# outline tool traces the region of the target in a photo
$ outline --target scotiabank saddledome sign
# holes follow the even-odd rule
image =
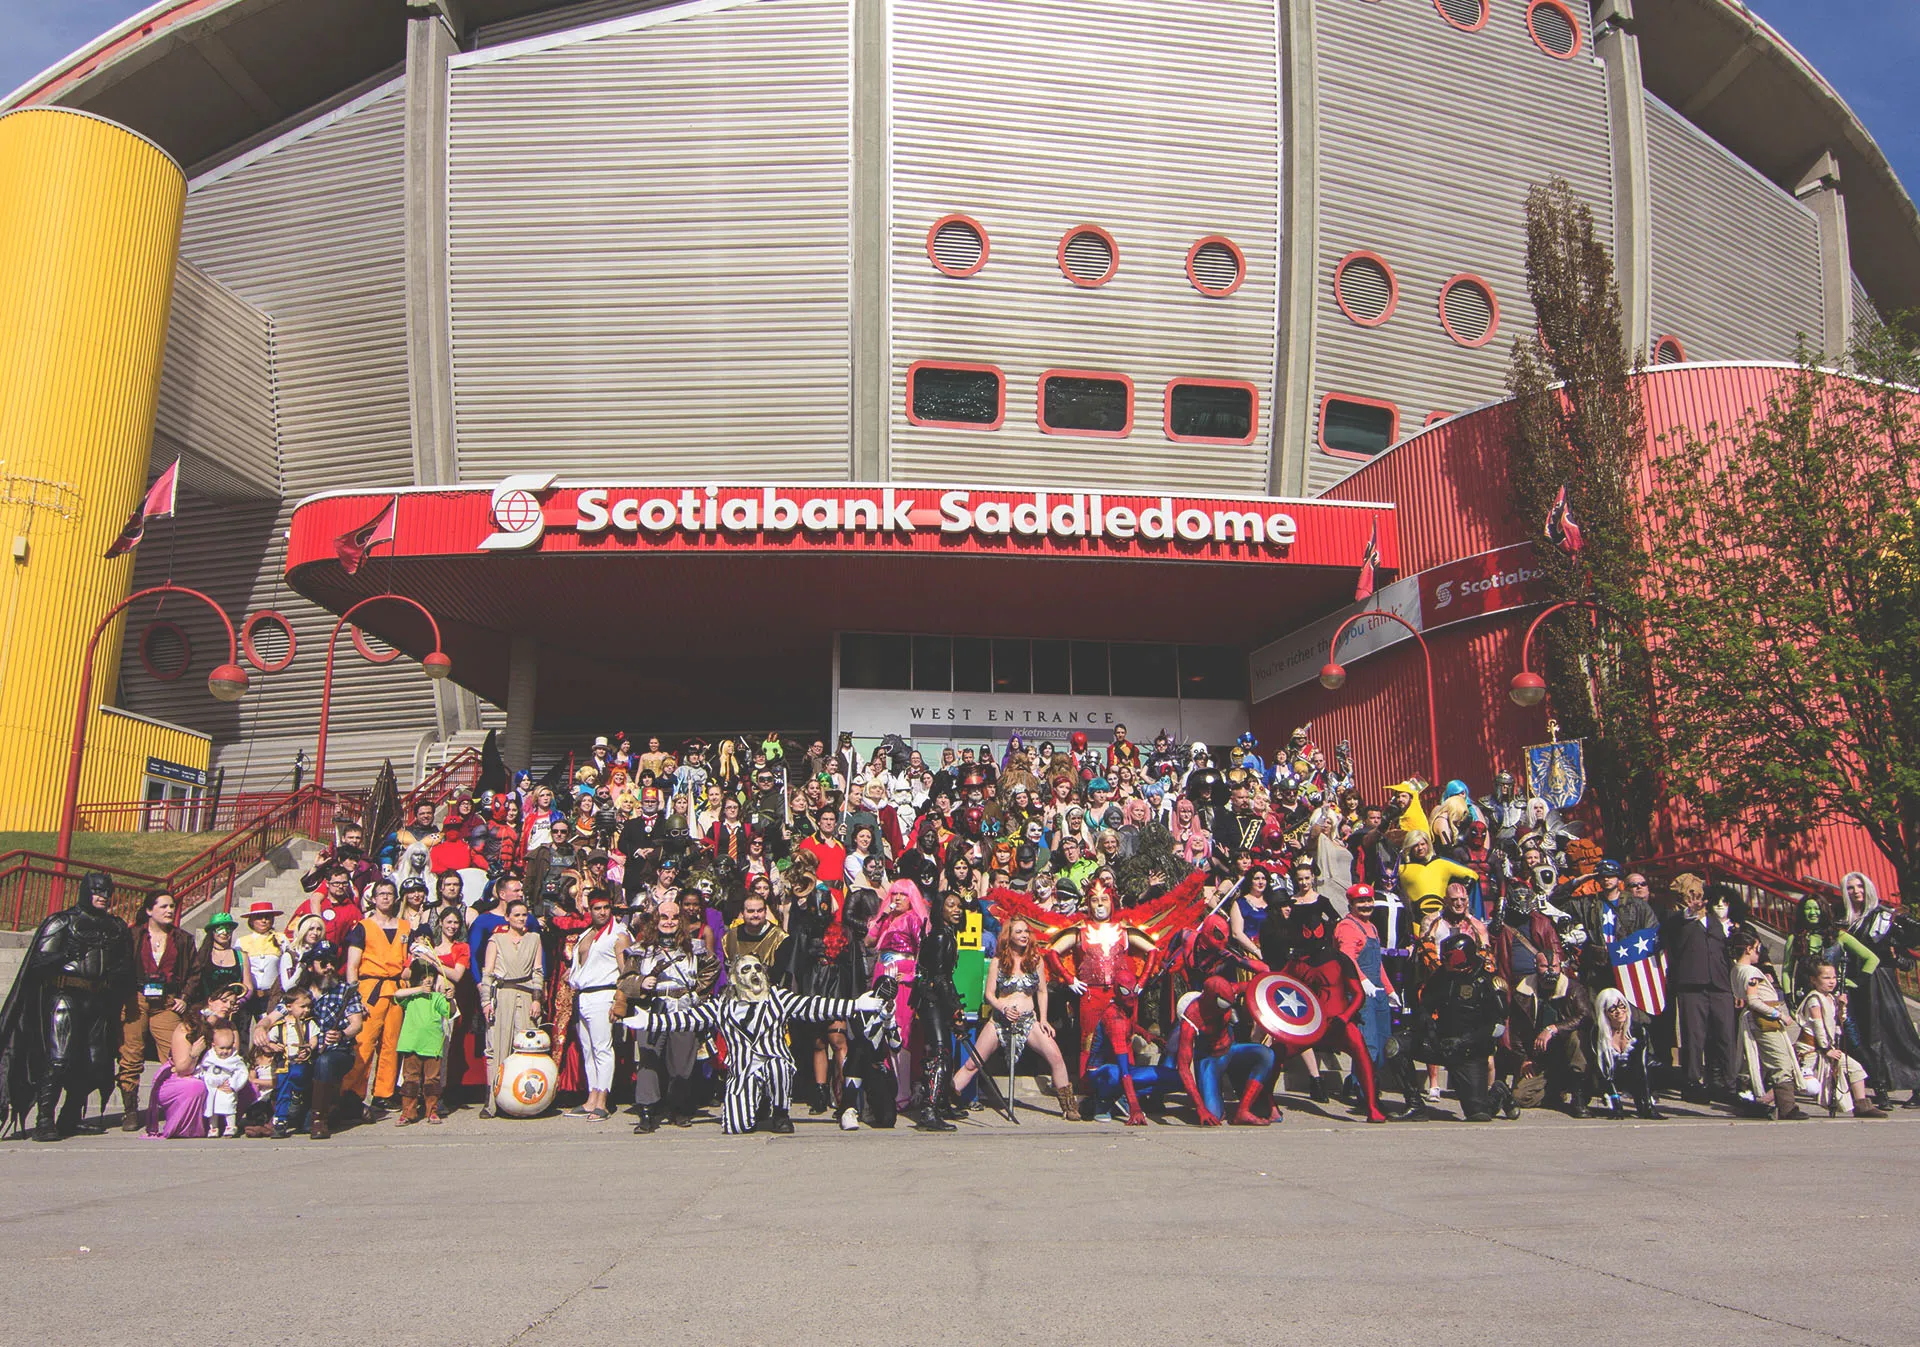
[[[551,478],[531,475],[507,478],[492,490],[487,509],[488,533],[475,541],[479,550],[596,552],[610,549],[861,550],[1046,554],[1357,566],[1377,523],[1381,566],[1395,565],[1392,506],[1263,498],[1212,498],[1078,491],[892,486],[630,486],[554,483]]]

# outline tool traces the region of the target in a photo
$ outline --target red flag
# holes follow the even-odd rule
[[[377,543],[394,541],[398,496],[394,496],[366,525],[335,538],[335,552],[348,576],[355,574]]]
[[[1560,489],[1546,519],[1543,533],[1547,540],[1570,555],[1577,554],[1583,546],[1582,532],[1575,520],[1568,502],[1566,488],[1564,484]]]
[[[152,520],[172,517],[175,511],[176,489],[179,462],[177,458],[153,483],[115,541],[104,554],[104,558],[114,558],[133,550],[142,540],[146,524]]]
[[[1378,522],[1375,518],[1372,531],[1361,560],[1354,598],[1355,602],[1362,602],[1375,593],[1375,570],[1380,560],[1378,545]]]

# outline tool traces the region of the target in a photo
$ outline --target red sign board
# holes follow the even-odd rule
[[[551,476],[531,474],[508,478],[490,489],[424,489],[315,497],[296,507],[289,544],[288,568],[332,558],[334,538],[361,526],[397,494],[398,505],[391,555],[419,557],[482,553],[605,554],[658,551],[775,552],[801,550],[1121,558],[1356,568],[1377,520],[1382,567],[1392,570],[1398,558],[1391,505],[1268,498],[1203,497],[1055,490],[892,485],[742,486],[632,486],[609,483],[556,483]]]

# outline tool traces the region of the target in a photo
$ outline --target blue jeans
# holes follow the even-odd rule
[[[274,1119],[276,1123],[298,1128],[306,1124],[305,1117],[310,1099],[311,1063],[298,1062],[289,1064],[276,1080],[274,1096]]]

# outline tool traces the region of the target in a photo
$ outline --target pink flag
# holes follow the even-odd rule
[[[150,520],[173,517],[175,510],[176,488],[179,463],[177,459],[153,483],[119,535],[103,556],[110,559],[131,551],[141,542],[146,525]]]

